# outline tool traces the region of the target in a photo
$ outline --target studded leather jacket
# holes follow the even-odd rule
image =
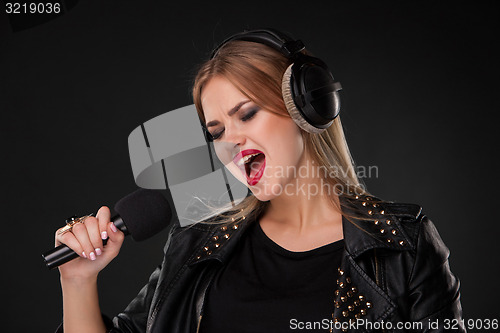
[[[359,197],[352,199],[341,196],[342,210],[354,217],[349,222],[343,221],[344,244],[343,257],[338,271],[337,290],[332,291],[332,315],[328,324],[334,331],[365,332],[440,332],[445,331],[466,332],[460,322],[462,315],[458,278],[451,272],[448,261],[449,251],[440,237],[434,225],[423,213],[419,205],[388,202],[374,203],[374,197]],[[110,332],[187,333],[197,333],[202,319],[205,294],[215,274],[226,261],[247,227],[255,219],[247,218],[226,226],[205,223],[172,228],[164,250],[163,262],[151,275],[149,281],[124,311],[111,320],[105,320]]]

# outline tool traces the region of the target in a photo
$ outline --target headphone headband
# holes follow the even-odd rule
[[[294,58],[294,56],[306,48],[301,40],[296,40],[285,34],[274,29],[259,29],[257,30],[245,31],[234,35],[226,39],[213,50],[210,59],[214,58],[220,49],[228,42],[237,40],[254,42],[266,45],[281,52],[282,54],[288,58]]]

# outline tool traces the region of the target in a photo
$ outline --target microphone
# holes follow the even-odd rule
[[[172,212],[170,206],[164,196],[157,191],[144,189],[138,189],[118,201],[115,205],[114,209],[118,214],[111,218],[111,222],[126,235],[131,235],[135,241],[141,241],[150,238],[165,228],[169,223],[172,216]],[[62,244],[42,254],[46,265],[50,270],[80,256],[66,245]],[[107,239],[102,241],[105,246]]]

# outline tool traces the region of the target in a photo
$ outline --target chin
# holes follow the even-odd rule
[[[246,184],[248,188],[252,191],[253,195],[260,201],[269,201],[282,195],[284,193],[280,193],[280,191],[272,191],[273,188],[282,188],[282,184],[277,183],[271,184],[270,183],[265,181],[262,181],[253,186],[250,186]]]
[[[279,190],[272,191],[273,188],[278,189],[283,188],[283,184],[278,182],[274,179],[264,174],[262,178],[258,182],[251,186],[248,182],[247,176],[243,174],[237,167],[233,166],[228,166],[229,170],[235,178],[247,187],[258,200],[263,202],[271,200],[284,194],[282,190],[280,194]]]
[[[262,202],[266,202],[271,200],[276,197],[276,195],[260,193],[256,191],[252,191],[253,195],[260,201]]]

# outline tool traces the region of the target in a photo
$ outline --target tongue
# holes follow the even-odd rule
[[[249,165],[249,178],[254,178],[254,177],[260,169],[265,158],[263,154],[258,154],[260,155],[255,156]]]

